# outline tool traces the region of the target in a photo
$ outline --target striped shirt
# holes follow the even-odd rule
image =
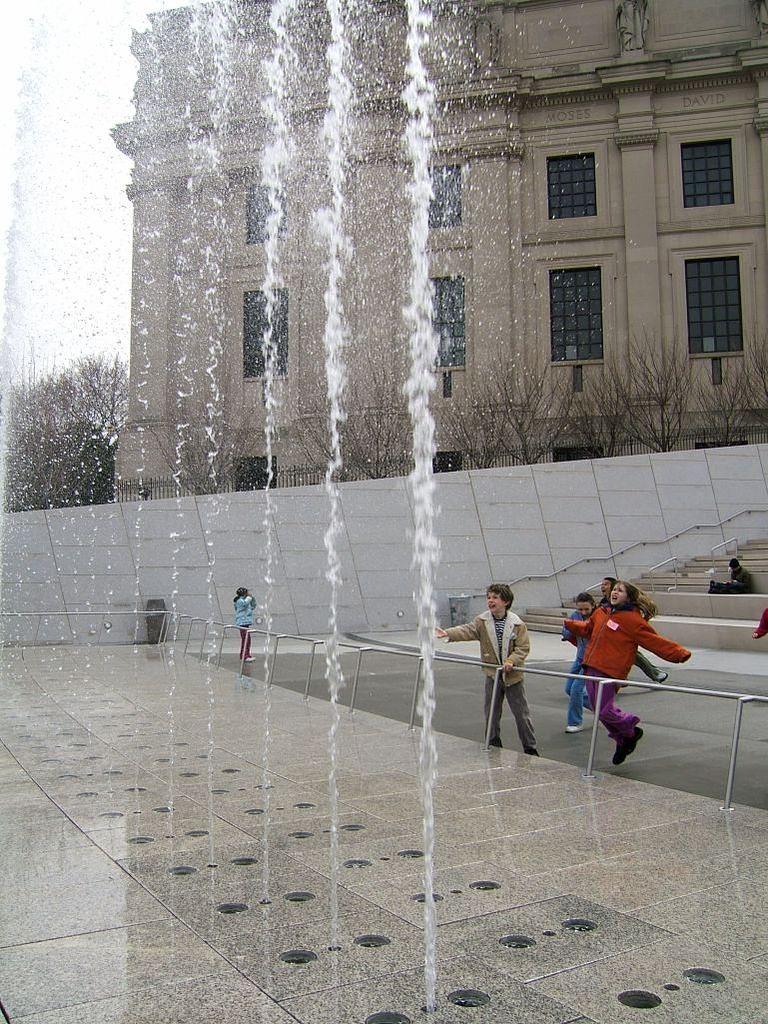
[[[495,628],[498,648],[498,655],[500,664],[504,659],[502,649],[503,635],[506,623],[506,616],[500,619],[492,616]]]

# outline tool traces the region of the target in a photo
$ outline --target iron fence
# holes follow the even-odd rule
[[[224,478],[213,484],[197,487],[177,481],[173,476],[155,476],[131,479],[119,478],[115,480],[115,500],[119,502],[176,498],[208,493],[232,493],[256,488],[238,486],[234,478]],[[738,438],[726,442],[714,432],[700,431],[679,434],[668,447],[668,451],[683,451],[717,447],[728,447],[749,444],[768,443],[768,425],[745,427]],[[593,450],[587,451],[577,442],[564,441],[541,455],[537,462],[544,463],[589,458],[614,457],[653,453],[655,449],[637,440],[632,439],[615,446],[610,453]],[[277,467],[271,485],[276,488],[289,488],[322,484],[325,478],[327,467],[305,464]],[[391,459],[375,468],[347,466],[344,470],[341,481],[355,481],[408,475],[413,467],[410,458]],[[467,453],[454,452],[448,463],[451,470],[497,468],[530,464],[526,455],[521,449],[510,449],[498,455],[489,465],[480,464]],[[435,470],[441,471],[439,461]]]

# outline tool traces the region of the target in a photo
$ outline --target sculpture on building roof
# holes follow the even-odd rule
[[[760,30],[760,35],[768,35],[768,0],[751,0],[751,4],[753,9],[754,15]]]
[[[622,53],[643,49],[648,22],[648,0],[618,0],[616,11],[616,22]],[[764,6],[768,0],[762,0]]]

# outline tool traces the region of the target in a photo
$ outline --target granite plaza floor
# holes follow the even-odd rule
[[[3,891],[0,900],[0,997],[7,1019],[32,1024],[101,1024],[168,1021],[361,1024],[383,1010],[415,1022],[547,1024],[634,1022],[765,1024],[768,1020],[768,811],[741,806],[726,817],[714,800],[603,773],[585,782],[577,767],[504,749],[484,752],[479,742],[439,735],[439,781],[436,793],[438,954],[438,1009],[424,1014],[421,860],[412,854],[423,847],[418,782],[418,737],[399,722],[362,711],[342,718],[339,761],[340,825],[339,951],[331,951],[327,792],[329,705],[276,686],[270,690],[270,810],[266,844],[262,763],[266,695],[263,685],[152,648],[59,648],[6,649],[0,679],[0,833]],[[490,997],[481,1007],[455,1005],[447,996],[470,988]],[[280,954],[307,949],[317,957],[304,965],[286,962]],[[384,945],[355,942],[366,934],[387,936]],[[267,874],[270,903],[261,903]],[[313,894],[297,902],[288,893]]]

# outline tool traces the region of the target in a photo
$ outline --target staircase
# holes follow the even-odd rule
[[[653,621],[655,629],[684,646],[729,650],[760,651],[751,634],[764,609],[768,604],[768,538],[740,543],[737,556],[742,565],[752,574],[753,592],[745,595],[708,595],[709,581],[714,578],[723,581],[728,578],[728,562],[734,555],[730,553],[714,559],[715,576],[711,572],[714,563],[711,555],[699,555],[678,566],[677,577],[672,569],[645,574],[633,582],[651,595],[659,608],[659,614]],[[572,604],[566,607],[528,608],[523,616],[528,626],[533,631],[559,633],[564,619],[574,609]]]

